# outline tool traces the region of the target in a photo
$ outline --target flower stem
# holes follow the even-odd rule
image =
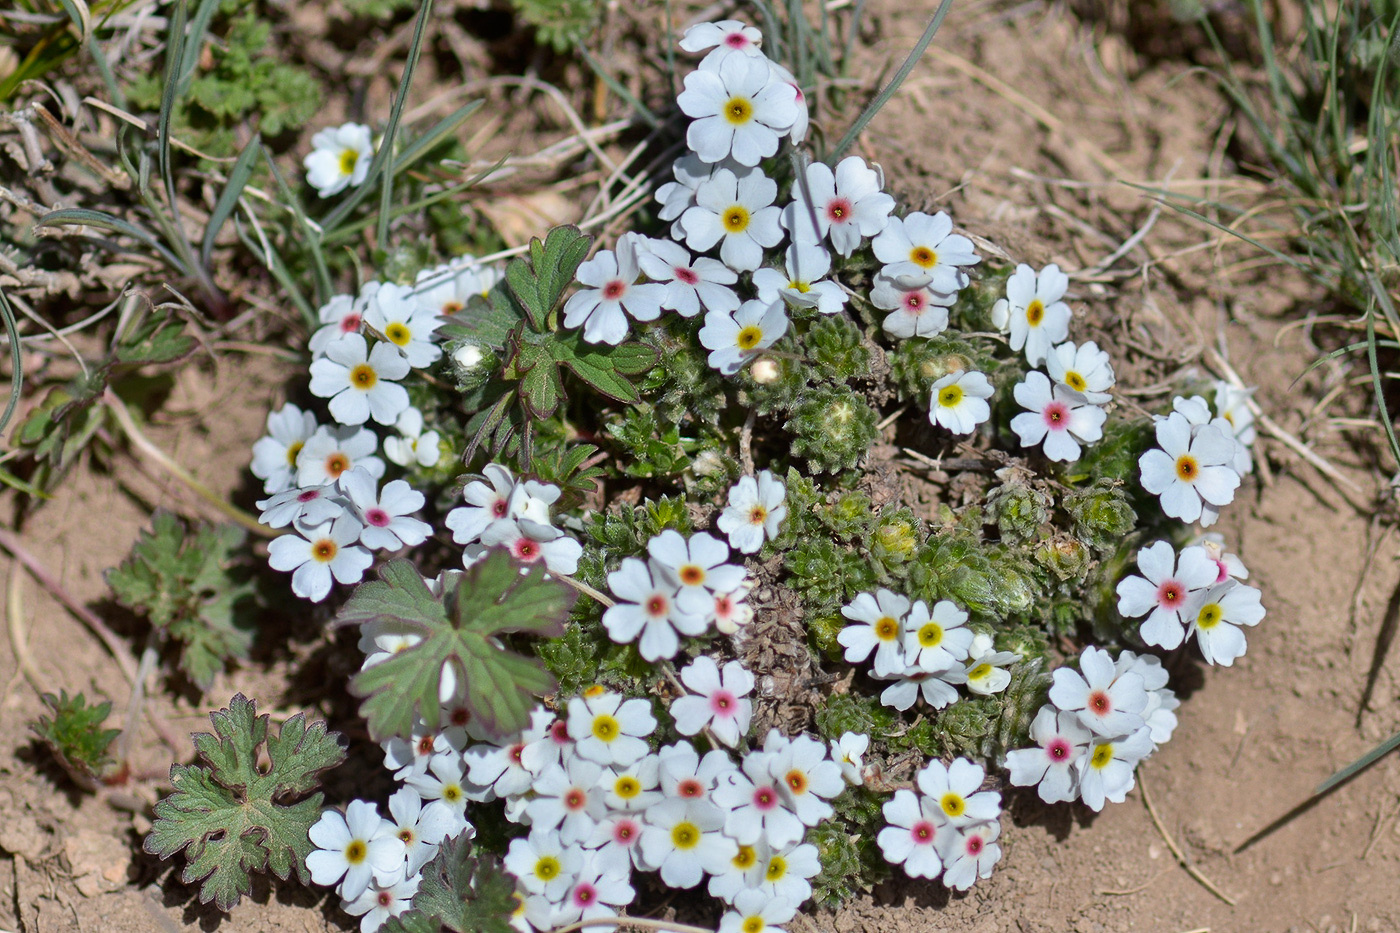
[[[124,403],[109,387],[104,393],[103,399],[128,441],[143,454],[177,479],[212,507],[242,527],[260,536],[270,538],[277,537],[279,533],[259,523],[254,517],[235,506],[208,488],[161,450],[139,430]]]

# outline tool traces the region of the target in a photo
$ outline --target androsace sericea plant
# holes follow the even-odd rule
[[[504,268],[464,256],[332,299],[308,348],[310,410],[289,402],[270,414],[251,467],[264,486],[262,521],[285,532],[268,549],[295,596],[336,606],[337,625],[358,627],[364,666],[348,684],[399,790],[325,811],[309,831],[304,875],[335,892],[363,929],[417,929],[415,914],[438,920],[443,884],[483,906],[497,876],[513,879],[513,910],[490,929],[547,930],[642,909],[643,891],[692,888],[722,902],[720,930],[777,931],[808,904],[833,905],[899,870],[966,891],[999,864],[1002,794],[1030,786],[1046,804],[1122,802],[1139,763],[1174,733],[1172,671],[1192,660],[1231,665],[1265,611],[1237,556],[1182,522],[1212,525],[1252,469],[1248,394],[1228,386],[1189,385],[1152,421],[1116,407],[1113,359],[1096,341],[1073,342],[1073,278],[1057,267],[987,263],[947,213],[904,210],[880,169],[855,156],[816,162],[806,143],[809,98],[745,22],[694,25],[680,48],[705,55],[679,95],[686,149],[656,193],[656,218],[601,248],[574,227],[550,230]],[[925,454],[935,492],[914,496],[871,469],[884,430]],[[335,137],[349,180],[330,180],[329,155],[311,160],[312,182],[328,198],[353,181],[354,141]]]

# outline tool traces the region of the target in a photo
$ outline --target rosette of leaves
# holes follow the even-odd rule
[[[119,603],[148,619],[160,641],[177,649],[179,670],[203,692],[230,659],[247,659],[253,631],[243,614],[244,607],[251,604],[252,584],[231,570],[234,554],[246,538],[244,532],[233,524],[188,526],[172,513],[159,509],[153,516],[151,530],[142,533],[125,562],[107,572],[107,581]]]
[[[469,344],[493,352],[496,365],[489,379],[464,391],[463,406],[473,414],[465,428],[471,439],[462,461],[469,464],[479,448],[488,447],[493,458],[504,456],[517,458],[522,471],[530,471],[537,423],[555,415],[567,399],[566,375],[607,398],[634,405],[641,399],[631,379],[653,367],[659,355],[654,347],[631,340],[616,346],[587,344],[578,331],[562,331],[558,306],[593,241],[572,225],[552,228],[544,240],[532,239],[527,257],[517,257],[508,266],[504,278],[483,299],[475,297],[440,330],[453,349]]]
[[[89,705],[82,692],[71,697],[63,689],[58,696],[46,692],[41,698],[49,714],[31,723],[30,728],[49,749],[57,761],[78,785],[90,791],[111,771],[114,761],[108,751],[120,730],[101,728],[111,711],[111,701],[104,701]]]

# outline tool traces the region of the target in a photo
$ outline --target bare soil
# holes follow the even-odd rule
[[[1173,659],[1174,685],[1185,699],[1175,737],[1139,771],[1143,786],[1099,816],[1013,793],[1003,832],[1004,857],[992,878],[962,896],[925,883],[888,883],[836,913],[800,918],[793,931],[1029,933],[1186,933],[1340,933],[1400,930],[1400,759],[1393,755],[1240,853],[1236,847],[1286,814],[1332,771],[1400,728],[1400,659],[1381,668],[1369,709],[1356,713],[1384,615],[1400,580],[1395,534],[1368,507],[1381,483],[1368,455],[1371,434],[1355,435],[1333,415],[1367,415],[1364,404],[1317,406],[1328,389],[1359,374],[1338,362],[1293,382],[1318,352],[1314,329],[1289,323],[1330,310],[1311,287],[1166,209],[1124,180],[1201,195],[1261,197],[1262,186],[1236,174],[1225,101],[1210,79],[1181,58],[1146,58],[1106,26],[1082,21],[1057,3],[959,2],[931,52],[861,141],[863,155],[882,163],[893,190],[915,206],[935,205],[1018,260],[1058,263],[1073,274],[1077,313],[1120,361],[1125,404],[1152,408],[1171,397],[1156,381],[1194,369],[1208,375],[1202,352],[1216,350],[1258,391],[1256,398],[1278,425],[1332,464],[1359,493],[1322,474],[1276,437],[1260,437],[1260,467],[1218,528],[1248,564],[1270,612],[1232,669],[1205,669],[1185,656]],[[138,779],[118,794],[80,795],[36,748],[25,730],[42,706],[20,672],[15,645],[28,654],[44,686],[125,698],[130,690],[118,664],[74,616],[4,560],[12,616],[0,657],[0,929],[25,931],[348,930],[357,926],[327,899],[293,884],[265,884],[227,917],[195,904],[192,891],[139,851],[146,815],[173,755],[146,728],[134,753]],[[154,505],[212,519],[207,507],[161,476],[122,458],[85,463],[27,526],[24,544],[80,603],[105,612],[103,571],[124,557]],[[247,493],[249,448],[289,369],[266,358],[225,355],[220,366],[187,367],[153,439],[216,491]],[[291,631],[263,663],[221,678],[210,699],[243,690],[275,714],[302,708],[309,658]],[[870,81],[915,42],[927,10],[883,0],[870,3],[858,74]],[[199,729],[209,706],[159,693],[154,710],[177,731]],[[1221,892],[1216,895],[1179,865],[1172,846]],[[1104,261],[1149,222],[1148,235],[1111,264]]]

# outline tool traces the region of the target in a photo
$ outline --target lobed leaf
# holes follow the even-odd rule
[[[577,227],[566,225],[551,229],[543,242],[536,237],[529,243],[529,259],[517,258],[506,269],[506,279],[510,289],[523,308],[534,330],[542,334],[548,330],[547,318],[569,285],[592,244],[592,237],[582,233]]]

